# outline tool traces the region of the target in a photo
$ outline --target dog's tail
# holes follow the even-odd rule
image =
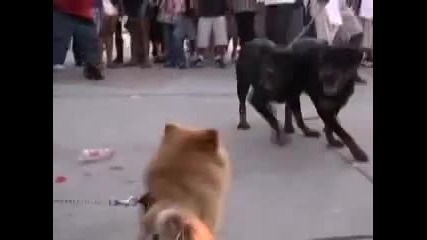
[[[176,207],[172,207],[161,210],[158,214],[156,218],[155,224],[155,228],[161,239],[180,240],[213,240],[212,234],[206,225],[199,219],[193,214],[180,208]]]

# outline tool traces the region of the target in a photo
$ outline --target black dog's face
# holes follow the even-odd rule
[[[357,70],[360,62],[361,62],[363,55],[361,51],[356,49],[351,48],[337,47],[327,47],[323,49],[320,55],[319,70],[319,80],[322,86],[322,91],[325,96],[334,96],[338,95],[341,91],[350,81],[354,81]]]

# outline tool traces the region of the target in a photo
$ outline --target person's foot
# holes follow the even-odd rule
[[[66,68],[65,67],[63,64],[54,64],[53,67],[53,71],[60,71]]]
[[[157,56],[155,57],[154,58],[154,63],[164,63],[165,62],[165,58],[161,56]]]
[[[124,66],[124,64],[122,63],[118,63],[113,61],[112,63],[106,65],[106,68],[113,69],[119,68]]]
[[[151,63],[147,61],[148,62],[144,62],[141,64],[140,65],[141,68],[151,68],[152,67]]]
[[[227,67],[226,66],[225,61],[224,63],[224,58],[222,56],[219,56],[215,57],[215,63],[216,63],[218,67],[223,68]]]
[[[76,67],[82,67],[83,66],[83,62],[81,61],[76,61],[75,64]]]
[[[101,72],[101,67],[99,66],[89,65],[89,64],[85,66],[84,71],[83,73],[85,78],[89,80],[104,80],[104,77]]]
[[[123,59],[121,58],[117,58],[112,62],[115,64],[123,64]]]
[[[364,79],[363,79],[359,76],[358,76],[355,81],[356,84],[363,85],[367,85],[367,81]]]
[[[205,63],[204,59],[202,58],[204,57],[199,56],[197,57],[192,61],[191,60],[190,66],[193,67],[197,68],[204,67]]]
[[[177,67],[180,69],[187,69],[188,68],[186,63],[179,63],[178,65],[177,63]]]
[[[138,65],[137,61],[133,60],[131,60],[128,62],[123,64],[124,67],[134,67]]]
[[[165,68],[174,68],[177,66],[175,64],[169,61],[168,61],[162,66]]]
[[[370,61],[367,59],[361,63],[362,66],[368,68],[373,68],[373,61]]]

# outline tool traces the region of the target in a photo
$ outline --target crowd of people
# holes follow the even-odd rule
[[[208,57],[212,56],[216,65],[223,69],[226,65],[225,56],[230,40],[233,39],[232,61],[237,55],[237,44],[243,47],[245,43],[257,37],[266,37],[278,44],[285,45],[292,41],[313,18],[314,23],[306,35],[326,40],[332,45],[346,45],[363,49],[366,57],[363,64],[373,66],[373,13],[366,14],[372,11],[372,0],[53,0],[53,70],[62,69],[68,51],[71,46],[76,66],[84,66],[84,77],[91,80],[104,80],[103,67],[112,68],[138,66],[148,69],[154,63],[162,63],[164,67],[185,69],[204,66]],[[328,16],[326,11],[318,11],[330,1],[336,1],[342,20],[342,24],[334,24]],[[130,34],[130,60],[126,63],[123,54],[123,25]],[[113,45],[115,45],[116,57],[113,60]],[[106,64],[103,64],[104,49],[106,53]]]

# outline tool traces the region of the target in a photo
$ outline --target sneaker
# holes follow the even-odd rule
[[[168,61],[162,66],[165,68],[174,68],[177,66],[175,64],[169,61]]]
[[[101,72],[101,68],[99,66],[87,65],[86,65],[83,73],[85,78],[89,80],[104,80],[104,77]]]
[[[367,85],[367,81],[364,79],[363,79],[359,76],[358,76],[355,81],[356,84],[361,85]]]
[[[123,59],[121,58],[117,58],[112,62],[115,64],[123,64]]]
[[[65,69],[65,66],[62,64],[54,64],[53,67],[53,71],[59,71]]]
[[[188,68],[186,64],[184,63],[181,63],[177,64],[177,67],[180,69],[187,69]]]
[[[217,67],[224,68],[226,67],[223,57],[217,56],[219,57],[215,57],[215,63],[219,66]]]
[[[373,61],[370,61],[366,60],[364,61],[360,64],[364,67],[369,68],[373,68]]]
[[[205,63],[203,62],[205,62],[203,58],[204,57],[199,56],[198,58],[197,56],[195,60],[194,58],[194,60],[190,62],[190,66],[193,67],[197,68],[204,67]]]

